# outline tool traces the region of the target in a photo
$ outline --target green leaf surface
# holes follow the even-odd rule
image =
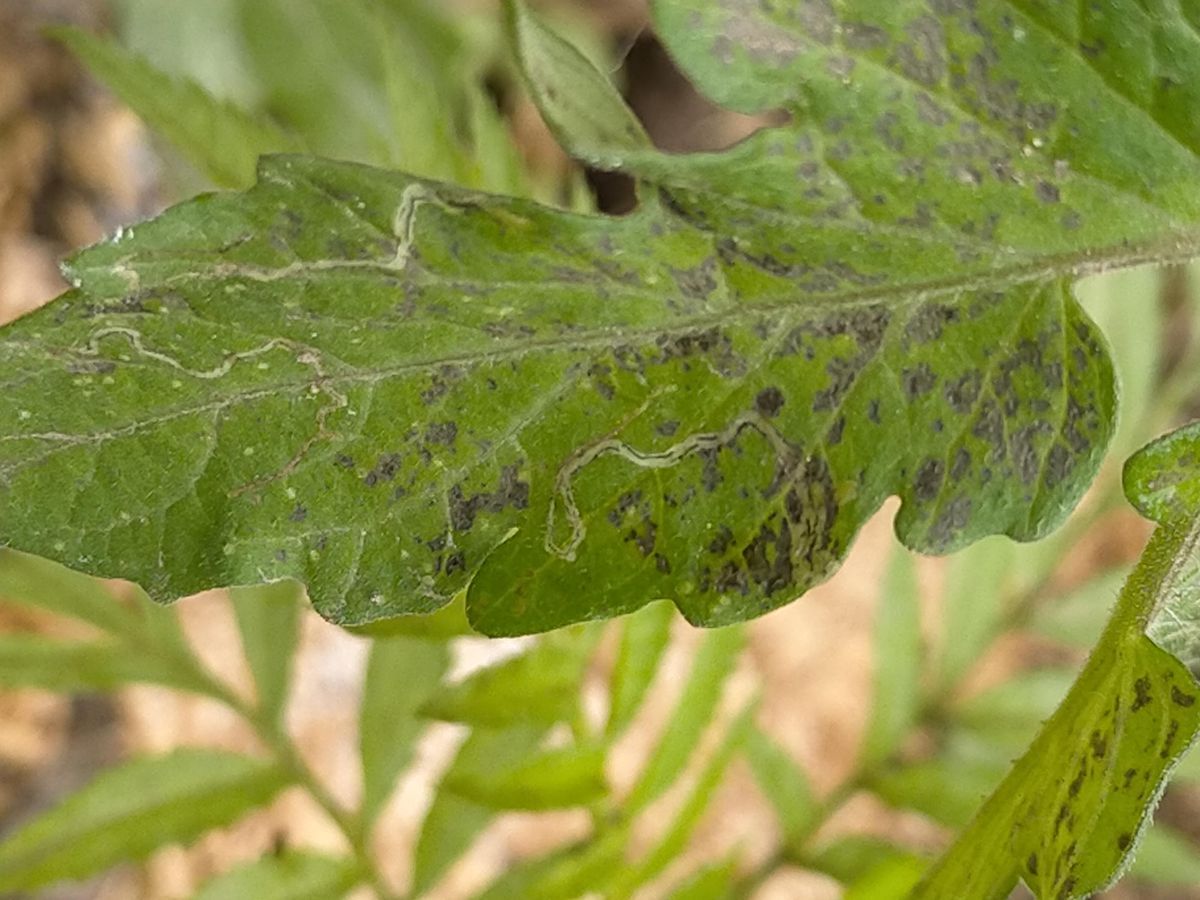
[[[1062,704],[954,845],[923,881],[914,897],[1004,897],[1020,876],[1038,896],[1066,899],[1090,895],[1110,883],[1127,867],[1168,776],[1192,742],[1200,724],[1197,683],[1180,659],[1195,654],[1195,632],[1189,625],[1200,596],[1200,469],[1195,465],[1199,428],[1193,424],[1153,443],[1128,460],[1124,477],[1126,495],[1137,508],[1160,523],[1123,590],[1105,632]]]
[[[0,514],[6,543],[94,572],[132,577],[162,600],[210,587],[295,576],[325,616],[342,624],[434,610],[467,587],[470,620],[485,633],[525,633],[632,611],[652,599],[671,598],[693,623],[729,624],[783,604],[833,572],[861,523],[892,493],[903,498],[895,529],[909,548],[946,553],[993,532],[1028,540],[1049,532],[1090,482],[1113,428],[1112,368],[1101,338],[1068,291],[1072,277],[1101,268],[1185,258],[1197,251],[1200,184],[1187,22],[1175,8],[1126,10],[1083,23],[1026,2],[974,8],[902,0],[869,24],[857,4],[793,16],[789,7],[659,0],[657,33],[710,97],[740,109],[784,108],[792,118],[720,154],[672,155],[614,145],[597,149],[642,182],[640,209],[621,219],[583,216],[350,165],[293,157],[267,160],[249,193],[200,198],[72,261],[77,290],[0,333]],[[594,74],[535,47],[524,28],[522,56],[540,61],[526,76],[544,87],[564,65],[594,91]],[[575,113],[547,103],[543,109],[564,135]],[[1172,50],[1148,65],[1152,37]],[[601,127],[586,135],[593,144],[616,140]]]
[[[1105,615],[1113,605],[1122,585],[1129,575],[1129,567],[1122,566],[1098,574],[1087,582],[1061,596],[1049,598],[1037,605],[1030,621],[1031,629],[1044,636],[1081,650],[1090,649],[1098,641],[1103,628]]]
[[[745,752],[753,774],[764,796],[772,805],[780,822],[785,844],[796,846],[808,836],[810,830],[819,820],[820,809],[808,776],[796,760],[758,727],[751,729],[746,739]]]
[[[1127,461],[1123,475],[1126,494],[1142,514],[1182,531],[1189,527],[1183,523],[1200,510],[1200,422],[1193,422],[1150,443]],[[1182,661],[1194,675],[1200,676],[1200,590],[1191,589],[1200,579],[1200,549],[1185,543],[1174,565],[1172,577],[1180,585],[1156,606],[1148,621],[1147,635],[1158,645]]]
[[[707,865],[692,875],[681,885],[669,894],[670,900],[730,900],[738,895],[735,890],[738,872],[736,858]]]
[[[658,664],[670,640],[671,624],[675,617],[674,607],[664,602],[649,605],[622,621],[621,640],[611,678],[610,707],[605,734],[611,739],[621,734],[631,721],[639,708],[658,670]]]
[[[199,693],[208,693],[209,684],[196,676],[195,668],[175,664],[169,657],[142,652],[136,648],[113,641],[80,642],[55,640],[32,634],[0,634],[0,685],[7,687],[38,687],[59,691],[110,691],[135,682],[152,683]]]
[[[76,572],[45,559],[0,547],[0,600],[31,607],[80,620],[115,635],[123,635],[138,630],[138,614],[121,602],[107,586],[97,579]]]
[[[690,838],[710,804],[732,760],[742,747],[753,726],[757,702],[747,705],[728,726],[719,743],[703,767],[682,804],[658,841],[645,856],[618,873],[609,894],[615,900],[623,900],[632,896],[638,887],[654,879],[682,854]]]
[[[900,855],[881,863],[848,887],[843,895],[843,900],[907,900],[929,866],[927,861],[914,855]]]
[[[602,890],[624,864],[623,852],[628,836],[626,829],[613,827],[594,841],[569,847],[546,856],[510,867],[506,873],[479,896],[478,900],[571,900]]]
[[[552,30],[521,2],[506,2],[505,6],[510,35],[531,93],[549,126],[562,145],[580,159],[602,168],[619,168],[625,152],[650,150],[652,145],[640,122],[610,82],[583,53]]]
[[[479,670],[460,682],[440,687],[420,706],[420,712],[427,717],[490,728],[505,727],[520,724],[540,724],[544,726],[571,720],[579,702],[579,685],[599,632],[592,627],[546,636],[527,652]]]
[[[253,587],[233,588],[230,596],[245,656],[255,679],[258,709],[270,720],[279,722],[284,710],[298,637],[303,589],[298,583],[289,580]]]
[[[911,855],[900,847],[879,838],[860,835],[852,835],[833,841],[805,859],[806,866],[829,875],[844,883],[855,883],[869,872],[903,857]]]
[[[119,862],[142,859],[161,846],[191,841],[211,828],[225,825],[270,799],[289,782],[285,773],[267,763],[226,752],[186,749],[155,757],[138,759],[107,770],[86,787],[0,840],[0,891],[28,890],[60,880],[84,878]]]
[[[965,756],[948,752],[937,757],[884,771],[871,779],[870,786],[885,801],[895,807],[915,810],[940,823],[959,830],[973,819],[983,801],[1003,778],[1008,760]]]
[[[692,662],[690,673],[663,733],[623,806],[627,813],[632,814],[647,805],[670,787],[686,766],[700,740],[702,734],[712,721],[727,679],[733,670],[745,640],[744,628],[733,626],[712,631],[706,634]]]
[[[941,621],[942,637],[938,659],[938,676],[944,689],[949,690],[959,683],[980,658],[1000,627],[1006,590],[1016,559],[1015,547],[1010,542],[995,538],[983,540],[955,555],[948,563],[943,598]]]
[[[91,72],[152,127],[166,138],[218,186],[243,189],[254,182],[257,161],[260,155],[302,149],[301,142],[265,120],[259,119],[229,102],[215,98],[190,79],[170,75],[154,67],[144,59],[112,42],[78,29],[62,27],[53,30],[52,34],[82,60]]]
[[[193,895],[192,900],[304,900],[337,900],[345,895],[361,878],[350,860],[297,852],[289,852],[282,855],[267,856],[218,876],[208,881]]]
[[[464,598],[461,594],[448,604],[435,612],[421,615],[407,615],[375,620],[358,626],[347,626],[347,630],[356,635],[372,638],[408,637],[436,641],[445,641],[455,637],[474,635],[466,616]]]
[[[953,712],[954,721],[959,725],[970,729],[990,742],[1009,740],[1024,746],[1042,723],[1051,716],[1070,688],[1076,673],[1067,669],[1047,668],[1019,673],[996,686],[957,705]]]
[[[419,709],[438,688],[450,663],[449,647],[446,643],[405,637],[380,638],[372,640],[367,666],[360,711],[359,735],[363,780],[362,818],[368,826],[373,822],[391,794],[398,776],[412,761],[416,743],[428,723],[418,715]]]
[[[922,640],[920,625],[920,595],[914,560],[903,548],[894,547],[876,607],[874,634],[874,694],[871,714],[862,749],[862,765],[869,767],[877,765],[894,753],[916,720],[921,700]]]
[[[608,790],[604,772],[605,752],[602,746],[571,746],[528,755],[517,764],[507,768],[494,767],[484,772],[452,772],[443,780],[443,786],[464,799],[498,810],[544,810],[585,805],[603,799]]]
[[[413,894],[423,894],[440,879],[448,867],[464,853],[496,813],[492,808],[465,798],[454,792],[449,786],[456,780],[484,781],[491,772],[517,766],[524,758],[535,752],[544,732],[540,727],[517,726],[500,730],[476,729],[468,736],[440,783],[422,827],[414,859]]]

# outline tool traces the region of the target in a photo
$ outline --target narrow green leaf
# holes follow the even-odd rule
[[[872,871],[899,858],[911,856],[907,851],[882,839],[863,835],[852,835],[833,841],[805,859],[806,865],[847,884],[855,883]]]
[[[957,705],[953,712],[954,721],[991,741],[1013,740],[1025,746],[1043,722],[1048,719],[1067,694],[1077,673],[1067,669],[1049,668],[1023,672]]]
[[[443,641],[456,637],[474,635],[466,616],[465,595],[461,594],[448,604],[435,612],[424,614],[400,616],[375,620],[365,624],[346,627],[351,633],[370,638],[410,637],[436,641]]]
[[[898,856],[882,863],[846,889],[842,900],[907,900],[928,868],[928,861],[911,854]]]
[[[427,723],[418,716],[418,711],[440,684],[450,662],[449,648],[446,643],[403,637],[375,638],[371,644],[363,690],[359,728],[363,783],[362,817],[368,826],[373,822],[393,790],[397,777],[411,762],[416,742]]]
[[[874,637],[874,696],[871,715],[862,750],[863,766],[873,767],[893,754],[916,720],[921,701],[922,645],[920,626],[920,597],[913,557],[897,545],[893,550],[876,607]]]
[[[356,0],[237,0],[241,31],[250,64],[265,95],[264,102],[272,116],[303,137],[314,152],[345,159],[379,162],[390,159],[394,141],[385,88],[386,78],[381,60],[379,22],[369,4]]]
[[[536,753],[510,768],[494,768],[486,772],[451,772],[443,782],[444,787],[465,799],[498,810],[543,810],[584,805],[603,799],[608,790],[604,772],[605,752],[602,746],[569,747]]]
[[[299,634],[300,613],[304,590],[297,582],[288,580],[260,586],[235,588],[229,593],[241,637],[243,650],[255,680],[258,709],[272,720],[278,721],[282,714],[287,697],[294,653]]]
[[[807,775],[797,762],[770,737],[757,727],[753,727],[748,734],[745,747],[748,760],[755,778],[764,795],[773,806],[782,828],[785,844],[794,845],[805,837],[817,820],[820,808]]]
[[[726,680],[732,672],[744,643],[744,629],[736,625],[707,632],[694,658],[689,676],[664,732],[624,805],[628,814],[632,815],[655,799],[669,787],[684,769],[703,732],[711,722]]]
[[[335,900],[344,896],[361,878],[351,860],[322,856],[300,852],[288,852],[281,855],[267,856],[218,876],[208,881],[193,895],[192,900]]]
[[[1170,885],[1193,888],[1200,884],[1200,849],[1184,835],[1163,825],[1156,825],[1145,832],[1138,849],[1137,854],[1129,870],[1129,874],[1136,878],[1156,885]]]
[[[624,828],[611,828],[594,841],[572,846],[544,857],[522,863],[511,868],[481,895],[477,900],[564,900],[601,892],[624,865],[624,847],[629,835]]]
[[[519,0],[506,0],[505,9],[511,37],[529,89],[555,136],[565,148],[582,160],[606,168],[618,168],[624,159],[621,151],[650,149],[653,145],[636,117],[607,78],[577,49],[548,27]]]
[[[517,726],[501,730],[478,729],[471,733],[461,747],[454,761],[443,777],[423,825],[415,852],[413,894],[422,894],[437,882],[451,864],[463,854],[495,814],[493,809],[462,797],[449,788],[449,784],[456,779],[484,780],[490,772],[515,766],[535,750],[545,731],[539,727]]]
[[[167,657],[145,652],[114,641],[74,642],[55,640],[32,634],[0,635],[0,685],[5,687],[28,686],[60,691],[110,691],[135,682],[153,683],[184,690],[207,693],[207,685],[192,668],[175,664]]]
[[[738,874],[737,861],[733,858],[704,867],[692,875],[681,885],[670,893],[670,900],[730,900],[737,895],[734,889]]]
[[[216,184],[224,187],[243,188],[253,183],[258,156],[270,153],[301,149],[299,142],[267,122],[259,120],[230,103],[218,100],[190,79],[171,76],[155,68],[143,59],[112,42],[74,28],[60,27],[50,32],[81,59],[91,72],[150,125],[165,137]]]
[[[1122,414],[1119,418],[1111,452],[1116,458],[1125,458],[1145,440],[1146,424],[1155,425],[1146,417],[1156,411],[1154,393],[1160,374],[1160,353],[1163,346],[1163,304],[1161,300],[1164,270],[1156,267],[1142,267],[1126,271],[1112,272],[1082,281],[1076,289],[1083,307],[1104,332],[1112,352],[1121,392]]]
[[[1030,622],[1031,630],[1068,646],[1086,650],[1094,646],[1102,632],[1107,612],[1111,609],[1130,570],[1126,565],[1100,573],[1085,583],[1061,596],[1048,598],[1037,605]]]
[[[954,754],[943,754],[932,759],[893,768],[871,778],[870,786],[880,797],[892,806],[918,811],[938,822],[956,829],[962,828],[976,815],[981,804],[996,787],[1004,776],[1008,760],[969,758]]]
[[[915,897],[1003,897],[1020,876],[1039,897],[1069,898],[1086,896],[1106,886],[1127,867],[1168,776],[1200,728],[1200,687],[1181,661],[1197,653],[1197,610],[1200,606],[1200,436],[1200,426],[1191,425],[1149,445],[1128,461],[1124,473],[1125,493],[1138,509],[1160,523],[1124,588],[1104,634],[1062,704],[961,836],[916,890]]]
[[[451,792],[441,792],[436,797],[426,816],[415,854],[414,893],[421,895],[436,883],[453,863],[466,852],[495,815],[495,811],[489,807],[467,800]]]
[[[270,764],[239,755],[215,751],[187,749],[161,756],[135,760],[103,772],[96,780],[55,807],[0,840],[0,891],[28,890],[60,880],[84,878],[118,863],[143,858],[161,846],[191,841],[209,829],[228,824],[255,807],[266,802],[288,783],[288,776]]]
[[[548,725],[571,719],[578,704],[578,687],[598,633],[594,628],[569,634],[548,635],[527,652],[476,672],[460,683],[442,686],[421,707],[422,714],[434,718],[493,728],[525,723]]]
[[[611,890],[611,896],[615,898],[628,898],[636,888],[661,874],[671,862],[679,857],[711,801],[731,761],[743,745],[752,728],[757,703],[750,703],[729,726],[720,743],[700,773],[695,784],[661,838],[645,857],[619,874]]]
[[[70,570],[56,563],[0,546],[0,599],[78,619],[116,635],[126,634],[136,629],[137,615],[118,600],[102,581]]]
[[[1010,575],[1014,567],[1015,549],[1012,542],[999,538],[983,540],[955,555],[948,563],[941,620],[943,637],[940,648],[938,676],[944,689],[952,689],[980,659],[983,651],[995,637],[1000,623]]]
[[[670,639],[671,625],[675,617],[675,608],[670,603],[654,603],[625,618],[621,626],[621,641],[611,678],[610,707],[605,733],[609,739],[614,739],[624,731],[640,707],[646,693],[658,670],[658,664]]]

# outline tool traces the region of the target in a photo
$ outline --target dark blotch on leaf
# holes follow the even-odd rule
[[[944,463],[940,459],[928,458],[922,464],[918,471],[914,484],[914,494],[919,501],[926,502],[933,499],[937,494],[941,486],[945,469]]]
[[[1151,682],[1148,676],[1141,676],[1134,682],[1135,699],[1131,709],[1136,712],[1150,703],[1152,699],[1150,691],[1151,687]]]
[[[784,395],[778,387],[770,386],[759,392],[755,400],[755,405],[758,412],[765,417],[772,418],[778,415],[785,402]]]
[[[901,380],[905,393],[911,400],[930,392],[937,383],[937,376],[929,365],[925,363],[921,363],[914,367],[903,370]]]
[[[425,430],[425,441],[430,444],[449,446],[453,445],[457,436],[457,426],[454,421],[430,423]]]
[[[380,457],[374,468],[364,477],[364,482],[369,488],[385,481],[390,481],[394,479],[400,468],[401,458],[398,454],[387,454]]]
[[[303,522],[307,517],[307,509],[301,505],[297,505],[289,516],[289,520],[293,522]]]
[[[1196,699],[1195,695],[1189,694],[1183,691],[1177,686],[1173,685],[1171,691],[1171,699],[1177,705],[1183,707],[1190,707],[1194,705]]]
[[[721,555],[725,554],[734,541],[734,536],[732,531],[725,525],[721,525],[718,529],[716,534],[708,546],[709,552],[715,555]]]
[[[459,532],[468,531],[473,526],[477,514],[484,512],[498,513],[509,507],[519,510],[527,508],[529,503],[529,484],[519,478],[519,465],[513,464],[504,467],[501,471],[499,485],[495,491],[475,494],[467,498],[461,484],[454,485],[449,491],[448,502],[452,529]]]
[[[747,546],[743,553],[749,575],[762,591],[769,596],[792,585],[793,581],[792,544],[789,522],[785,519],[780,522],[777,532],[764,522],[757,534]]]
[[[969,413],[979,395],[982,381],[980,373],[976,371],[971,371],[957,379],[946,384],[944,394],[946,401],[955,412],[963,416]]]

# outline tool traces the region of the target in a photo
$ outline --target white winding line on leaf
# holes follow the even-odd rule
[[[587,528],[574,497],[573,480],[576,474],[601,456],[613,454],[637,467],[648,469],[664,469],[676,466],[689,456],[702,451],[730,446],[744,428],[751,428],[759,432],[770,443],[779,460],[797,458],[797,451],[765,417],[755,410],[738,415],[722,431],[693,434],[662,451],[643,452],[616,438],[604,439],[577,451],[565,462],[556,475],[554,492],[549,505],[544,545],[545,551],[567,562],[575,560],[578,548],[586,536]],[[558,544],[554,538],[559,497],[572,534],[565,544]]]

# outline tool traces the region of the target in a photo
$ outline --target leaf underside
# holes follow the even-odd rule
[[[715,100],[742,109],[784,108],[792,118],[721,154],[669,156],[636,144],[570,148],[640,179],[640,209],[623,219],[583,216],[359,166],[301,157],[265,158],[250,192],[200,197],[71,260],[76,289],[0,334],[0,541],[90,572],[136,579],[161,600],[221,585],[298,577],[324,616],[345,624],[437,609],[465,588],[472,625],[489,634],[527,633],[628,612],[655,598],[671,598],[692,623],[720,626],[782,606],[835,570],[859,526],[892,493],[903,499],[895,530],[910,549],[945,553],[993,532],[1030,540],[1055,527],[1091,480],[1112,431],[1116,396],[1104,342],[1069,293],[1071,276],[1103,267],[1190,256],[1200,235],[1200,116],[1193,115],[1200,41],[1177,7],[1082,17],[1025,3],[829,3],[657,2],[659,33],[688,74]]]
[[[1128,867],[1171,772],[1191,746],[1200,727],[1199,685],[1184,662],[1197,659],[1200,646],[1200,473],[1200,425],[1192,424],[1157,440],[1134,455],[1125,466],[1124,491],[1136,509],[1160,523],[1137,566],[1125,584],[1105,632],[1061,705],[1043,726],[1036,739],[914,893],[914,899],[959,896],[1002,899],[1020,877],[1040,897],[1062,900],[1090,896],[1113,882]]]

